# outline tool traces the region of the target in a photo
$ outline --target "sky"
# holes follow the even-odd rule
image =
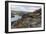
[[[23,11],[28,12],[32,12],[41,8],[40,6],[35,6],[23,5],[11,5],[11,10],[18,11]]]

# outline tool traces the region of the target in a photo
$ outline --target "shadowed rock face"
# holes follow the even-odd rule
[[[15,26],[16,24],[15,28],[31,28],[40,27],[41,25],[41,9],[40,9],[38,10],[37,10],[33,12],[28,13],[23,15],[21,19],[17,20],[17,24],[16,22]]]

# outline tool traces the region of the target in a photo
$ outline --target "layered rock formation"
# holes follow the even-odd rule
[[[39,9],[33,12],[30,12],[26,14],[22,15],[22,18],[17,20],[16,22],[17,22],[14,27],[15,28],[36,28],[34,27],[38,28],[36,27],[41,27],[41,9]],[[15,23],[15,22],[14,21],[14,23]]]

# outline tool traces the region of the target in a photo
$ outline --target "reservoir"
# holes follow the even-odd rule
[[[17,21],[17,20],[22,18],[22,16],[17,15],[13,15],[15,16],[11,18],[11,22],[16,21]]]

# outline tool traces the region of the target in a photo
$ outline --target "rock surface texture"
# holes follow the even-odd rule
[[[30,12],[26,14],[22,15],[22,18],[17,20],[16,23],[16,25],[15,23],[13,29],[14,28],[34,28],[41,27],[41,9],[39,9],[33,12]],[[14,23],[16,22],[12,22]]]

